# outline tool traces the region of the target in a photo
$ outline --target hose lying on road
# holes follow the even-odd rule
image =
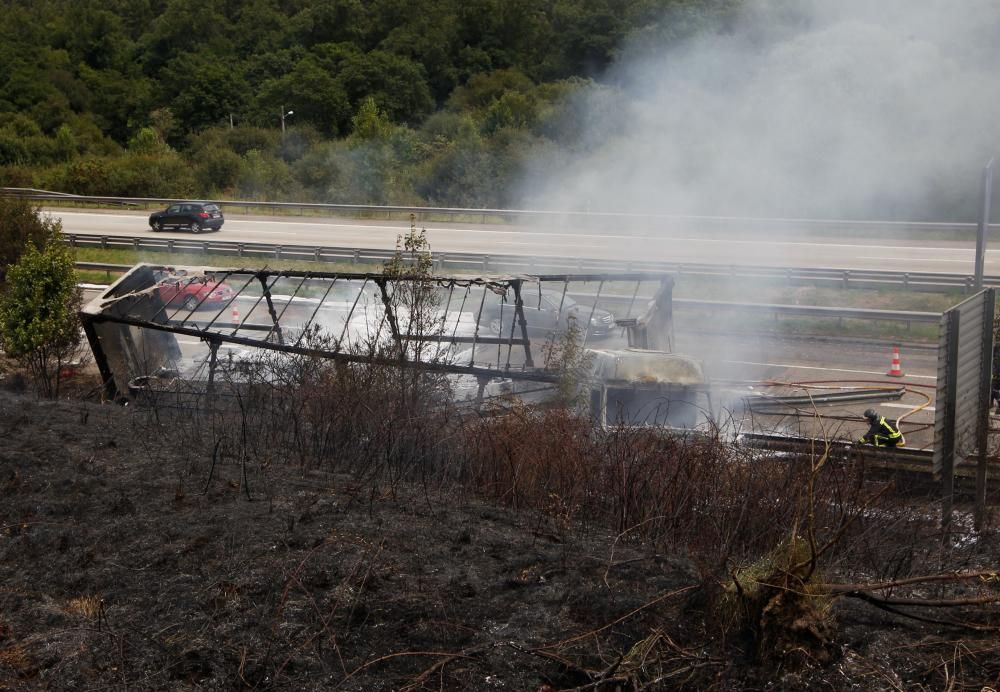
[[[769,414],[787,414],[839,421],[864,421],[863,416],[822,415],[815,407],[821,404],[846,403],[858,403],[876,398],[883,400],[900,398],[907,393],[912,393],[924,399],[921,403],[915,405],[897,418],[897,428],[907,418],[929,406],[932,400],[929,394],[917,389],[933,388],[934,385],[913,384],[907,383],[902,386],[887,387],[884,382],[869,380],[822,380],[785,382],[772,380],[757,383],[758,386],[795,388],[806,390],[806,395],[786,397],[768,397],[761,400],[762,407],[747,401],[754,413]],[[913,433],[932,427],[931,424],[909,424],[909,429],[905,432]],[[811,390],[838,390],[832,395],[812,395]],[[855,391],[845,392],[845,387]]]

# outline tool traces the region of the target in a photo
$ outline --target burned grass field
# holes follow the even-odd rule
[[[1000,683],[997,534],[975,534],[960,521],[942,537],[934,500],[902,491],[891,478],[870,476],[861,464],[829,465],[822,457],[792,460],[732,446],[718,432],[677,436],[627,428],[600,430],[565,410],[511,406],[501,416],[461,415],[435,398],[436,382],[370,370],[340,368],[196,399],[170,398],[125,407],[84,401],[43,402],[8,392],[0,393],[0,689],[762,689],[980,689]]]

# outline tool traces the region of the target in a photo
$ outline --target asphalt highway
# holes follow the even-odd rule
[[[432,222],[419,226],[426,229],[432,251],[516,255],[528,257],[567,257],[738,265],[885,270],[974,274],[975,240],[921,240],[839,237],[834,232],[797,239],[786,231],[772,233],[759,229],[745,235],[735,233],[685,232],[683,228],[664,233],[639,229],[621,231],[484,224]],[[374,249],[393,249],[398,236],[409,228],[408,222],[335,218],[256,217],[228,215],[223,230],[196,237],[215,240]],[[64,232],[73,234],[147,236],[192,238],[189,232],[153,233],[148,226],[146,212],[108,211],[69,211],[58,208],[45,210],[62,220]],[[1000,274],[1000,250],[986,250],[985,274]]]

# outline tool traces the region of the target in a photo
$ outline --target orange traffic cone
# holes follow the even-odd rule
[[[904,373],[901,368],[900,355],[898,346],[893,346],[891,366],[890,370],[886,375],[893,377],[903,377]]]

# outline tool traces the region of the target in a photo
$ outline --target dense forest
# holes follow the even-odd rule
[[[739,0],[246,0],[6,0],[0,19],[0,185],[122,196],[196,197],[500,207],[516,203],[510,193],[532,154],[555,148],[573,149],[579,129],[573,119],[587,117],[573,96],[582,90],[614,89],[602,81],[625,46],[678,42],[708,28],[723,27]]]

